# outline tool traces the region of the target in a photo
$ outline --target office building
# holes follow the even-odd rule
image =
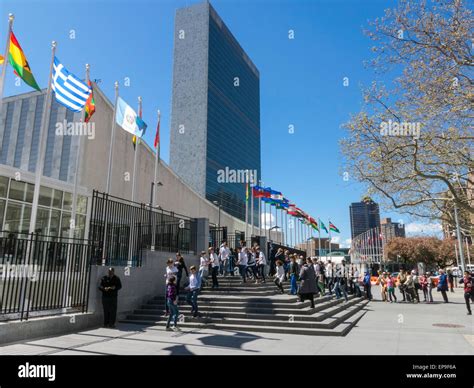
[[[380,227],[380,220],[379,205],[373,201],[369,198],[364,198],[364,200],[360,202],[356,202],[351,204],[349,209],[350,211],[351,233],[352,239],[369,230],[373,228]]]
[[[173,84],[171,127],[170,166],[177,175],[200,195],[213,202],[217,201],[226,212],[242,220],[245,220],[245,181],[241,180],[243,171],[249,171],[260,179],[261,160],[260,149],[260,108],[259,71],[242,48],[227,26],[208,2],[204,2],[177,10],[175,20]],[[254,224],[258,224],[257,200],[254,205]]]

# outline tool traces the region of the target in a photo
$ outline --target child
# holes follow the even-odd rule
[[[276,263],[276,273],[274,282],[279,289],[282,294],[284,294],[284,291],[282,283],[283,283],[285,276],[285,272],[283,266],[283,262],[279,260]]]
[[[199,291],[201,287],[201,279],[199,275],[196,270],[195,265],[190,267],[189,285],[185,288],[187,292],[186,299],[191,306],[192,307],[191,312],[195,319],[198,315],[198,309],[197,298]]]
[[[177,325],[178,316],[179,316],[178,302],[177,289],[175,283],[176,277],[172,276],[168,279],[166,297],[166,301],[170,314],[169,314],[166,326],[166,331],[170,330],[178,331],[180,330]],[[170,324],[172,318],[174,325],[172,329],[171,329]]]

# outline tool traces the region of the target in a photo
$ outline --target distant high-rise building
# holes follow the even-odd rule
[[[350,207],[351,236],[353,238],[371,229],[376,227],[380,227],[380,220],[379,205],[370,199],[367,198],[360,202],[352,203]]]
[[[170,166],[180,177],[198,193],[211,201],[218,201],[224,211],[243,220],[245,216],[245,183],[242,179],[242,172],[248,170],[260,178],[261,161],[260,146],[260,116],[259,71],[208,1],[176,10],[175,31],[170,153]],[[258,223],[258,208],[254,206],[254,224]]]
[[[385,242],[387,242],[396,237],[405,237],[405,227],[403,223],[392,222],[390,218],[385,218],[381,220],[381,232],[384,238],[385,238]]]

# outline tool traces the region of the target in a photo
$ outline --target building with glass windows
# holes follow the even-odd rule
[[[233,173],[238,177],[240,172],[248,170],[256,173],[258,181],[261,175],[260,134],[260,106],[259,71],[208,1],[177,10],[175,20],[173,84],[171,127],[170,166],[180,177],[198,193],[212,202],[217,201],[224,211],[242,220],[245,220],[245,182],[239,179],[232,180]],[[258,201],[254,201],[254,223],[258,226]]]
[[[364,199],[363,201],[351,204],[350,209],[351,237],[354,238],[364,233],[373,228],[380,227],[380,218],[379,205],[370,199]]]

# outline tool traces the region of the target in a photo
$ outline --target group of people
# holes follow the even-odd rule
[[[433,303],[433,289],[441,293],[444,303],[449,303],[448,294],[449,291],[454,292],[454,281],[452,273],[446,271],[442,269],[439,270],[439,276],[436,276],[430,271],[420,275],[416,270],[408,271],[401,269],[399,273],[395,276],[389,272],[385,272],[379,271],[376,284],[380,286],[381,297],[382,301],[393,303],[398,301],[394,290],[398,288],[402,296],[402,302],[420,303],[420,291],[423,291],[423,301],[426,303]],[[460,282],[464,285],[464,297],[468,315],[472,315],[470,304],[471,300],[474,304],[474,294],[472,291],[472,275],[469,271],[465,271],[463,278]],[[369,284],[368,289],[367,298],[372,299]],[[364,283],[370,283],[370,274],[368,279],[364,279]]]

